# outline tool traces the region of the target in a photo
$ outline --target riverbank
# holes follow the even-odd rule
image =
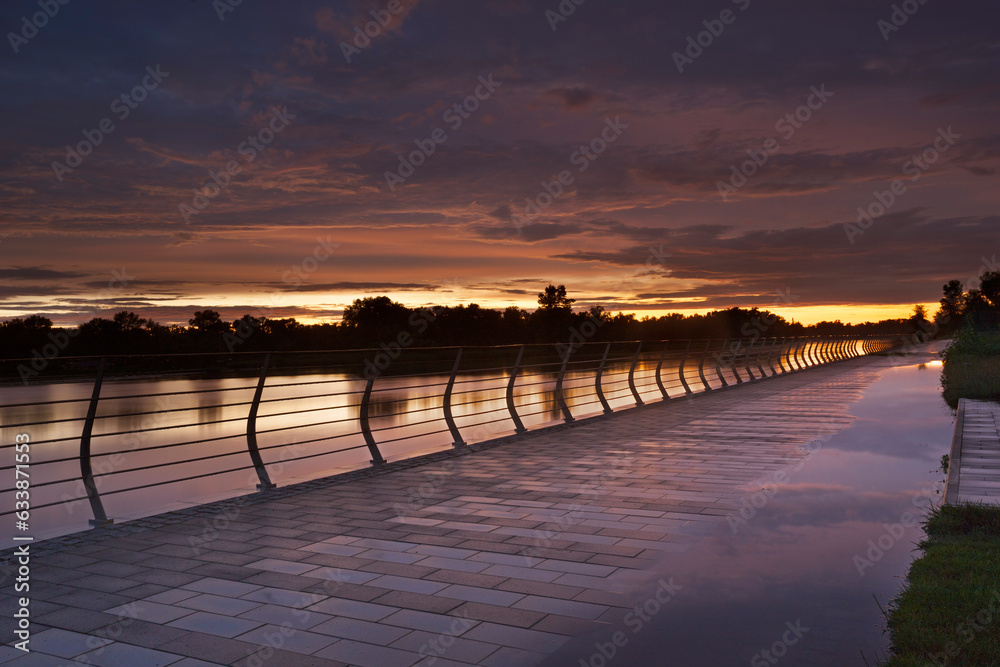
[[[1000,665],[1000,564],[1000,509],[970,504],[943,506],[934,510],[924,525],[928,538],[919,545],[923,554],[910,568],[907,587],[894,602],[888,624],[892,639],[893,656],[885,667],[908,667],[922,665],[975,665],[982,667]]]
[[[885,663],[885,667],[906,667],[920,665],[1000,665],[1000,540],[1000,507],[963,503],[942,506],[934,510],[925,522],[926,539],[918,545],[923,554],[911,565],[904,590],[893,600],[888,621],[893,656]],[[945,400],[955,408],[960,398],[981,399],[1000,399],[1000,335],[969,331],[960,332],[943,354],[945,362],[941,381]]]
[[[968,330],[959,332],[943,354],[945,362],[942,378],[943,397],[951,407],[956,408],[960,398],[1000,400],[1000,333],[985,333]]]

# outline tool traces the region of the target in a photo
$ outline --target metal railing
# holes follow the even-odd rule
[[[372,467],[385,464],[382,448],[446,438],[456,450],[501,433],[523,434],[534,426],[592,416],[754,382],[824,364],[888,350],[904,344],[902,336],[876,335],[857,337],[815,337],[633,342],[400,349],[394,359],[383,349],[321,352],[285,352],[142,357],[68,358],[61,361],[76,374],[93,370],[90,397],[0,404],[0,429],[80,431],[56,437],[32,439],[32,490],[83,484],[77,495],[31,505],[36,510],[87,498],[96,527],[110,524],[102,498],[227,474],[254,471],[259,492],[275,488],[268,467],[367,450]],[[143,379],[200,382],[194,388],[165,392],[132,392],[130,382]],[[141,475],[146,481],[122,481],[118,488],[101,490],[106,479]],[[142,464],[128,467],[125,455],[143,454]],[[4,474],[15,469],[13,454],[0,467]],[[155,409],[134,409],[138,401],[159,403]],[[240,430],[213,436],[211,431],[229,426]],[[175,407],[175,400],[198,401],[197,405]],[[158,376],[143,376],[147,368],[158,368]],[[75,461],[80,474],[65,474]],[[312,476],[320,476],[333,467],[328,464]],[[133,423],[129,428],[115,428],[122,420]],[[115,438],[123,447],[105,446]],[[56,418],[39,419],[46,410]],[[236,386],[204,387],[227,382]]]

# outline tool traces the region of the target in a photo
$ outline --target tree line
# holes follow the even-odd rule
[[[925,312],[906,319],[892,319],[853,325],[836,321],[805,325],[759,308],[732,308],[687,316],[680,314],[637,318],[634,314],[610,313],[600,306],[575,311],[563,285],[550,285],[538,295],[538,308],[532,312],[512,305],[503,310],[485,308],[476,304],[412,309],[384,295],[357,299],[345,309],[341,322],[306,325],[293,318],[278,319],[246,315],[233,321],[224,320],[219,312],[209,309],[196,311],[185,326],[160,324],[126,309],[109,318],[96,317],[74,328],[56,328],[48,318],[36,315],[0,322],[0,357],[6,359],[52,357],[52,347],[61,356],[174,353],[327,350],[375,348],[405,332],[418,346],[493,345],[532,343],[564,343],[578,337],[592,341],[781,337],[817,335],[910,334],[926,329]],[[959,310],[947,320],[950,326],[966,319],[981,319],[978,296],[967,295],[947,301]]]

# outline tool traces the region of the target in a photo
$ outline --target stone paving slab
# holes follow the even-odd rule
[[[847,409],[878,376],[873,358],[859,358],[693,397],[674,400],[454,452],[446,452],[359,473],[321,480],[32,545],[32,654],[2,646],[0,663],[15,665],[311,665],[409,666],[414,665],[535,665],[574,636],[620,620],[648,587],[646,569],[698,539],[698,535],[738,506],[736,490],[808,455],[803,446],[851,424]],[[0,596],[0,637],[12,642],[15,601],[7,585]]]
[[[960,399],[950,460],[945,502],[956,504],[964,502],[978,502],[990,504],[1000,504],[1000,403],[965,399]]]

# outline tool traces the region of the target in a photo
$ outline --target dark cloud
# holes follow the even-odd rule
[[[39,267],[14,267],[7,269],[0,269],[0,278],[6,279],[25,280],[57,280],[69,278],[76,278],[84,276],[85,274],[77,272],[55,270]]]
[[[580,109],[584,109],[591,105],[596,97],[593,91],[583,87],[563,87],[550,90],[547,94],[560,100],[567,110]]]

